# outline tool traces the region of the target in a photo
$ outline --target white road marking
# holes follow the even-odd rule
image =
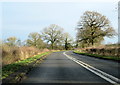
[[[66,52],[63,52],[64,55],[68,58],[80,65],[88,70],[102,78],[111,83],[115,85],[120,85],[119,83],[116,82],[120,82],[120,79],[119,79],[115,77],[100,70],[88,64],[76,59],[77,58],[74,58],[66,54]]]

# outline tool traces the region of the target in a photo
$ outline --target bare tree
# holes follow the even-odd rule
[[[51,48],[54,49],[54,45],[62,41],[63,37],[62,39],[63,35],[62,37],[63,30],[60,26],[54,24],[50,25],[50,26],[43,29],[42,35],[43,39],[47,41],[47,42],[51,44]]]
[[[110,37],[114,35],[115,33],[114,29],[111,27],[110,22],[106,17],[106,16],[103,15],[97,12],[87,11],[86,11],[81,18],[81,22],[80,20],[78,24],[77,35],[77,41],[89,44],[91,43],[91,45],[94,45],[95,43],[99,43],[104,40],[104,38],[105,36]]]
[[[30,33],[28,37],[30,39],[27,39],[27,45],[30,46],[36,46],[34,47],[41,49],[39,48],[44,48],[45,45],[41,38],[41,35],[39,33],[35,32],[31,33]]]

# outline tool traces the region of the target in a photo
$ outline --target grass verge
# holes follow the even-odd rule
[[[32,67],[33,65],[33,63],[34,65],[36,61],[40,59],[42,59],[40,58],[47,55],[52,52],[44,52],[46,53],[42,53],[38,55],[36,55],[34,56],[21,61],[18,61],[14,63],[6,65],[7,66],[2,67],[2,79],[0,79],[1,80],[6,79],[8,76],[8,79],[10,75],[13,74],[18,71],[21,73],[23,71],[20,72],[21,69],[24,70],[27,68],[28,68],[26,71],[30,68],[28,67]]]
[[[120,57],[110,56],[106,56],[95,54],[86,53],[77,51],[74,51],[74,53],[81,54],[81,55],[85,55],[98,58],[110,60],[116,61],[120,61]]]

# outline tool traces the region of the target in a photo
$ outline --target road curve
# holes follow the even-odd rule
[[[87,56],[83,55],[76,54],[71,51],[65,53],[68,55],[74,57],[77,59],[82,61],[86,63],[99,69],[107,73],[116,77],[120,79],[120,72],[119,71],[120,67],[120,63],[114,61],[101,59]]]
[[[63,51],[61,52],[55,52],[49,55],[46,58],[43,63],[42,63],[35,67],[32,71],[28,73],[27,78],[28,79],[23,80],[21,83],[52,83],[73,83],[73,85],[75,85],[77,83],[83,83],[92,84],[90,83],[99,84],[110,84],[109,82],[95,74],[86,69],[82,66],[74,62],[68,58],[63,54],[65,52]],[[115,62],[104,60],[99,59],[86,56],[76,54],[71,51],[67,52],[66,53],[66,54],[84,62],[93,66],[99,69],[116,77],[118,77],[119,73],[118,71],[119,65]]]

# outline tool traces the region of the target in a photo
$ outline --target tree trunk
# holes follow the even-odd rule
[[[54,49],[54,43],[51,44],[52,49]]]
[[[65,43],[65,50],[68,50],[68,45],[69,44]]]
[[[92,38],[92,47],[94,44],[94,42]]]
[[[68,48],[67,37],[65,40],[65,50],[68,50]]]
[[[93,35],[94,37],[94,32],[92,30],[92,35],[91,33],[92,36],[91,41],[92,47],[94,44],[94,40]]]

